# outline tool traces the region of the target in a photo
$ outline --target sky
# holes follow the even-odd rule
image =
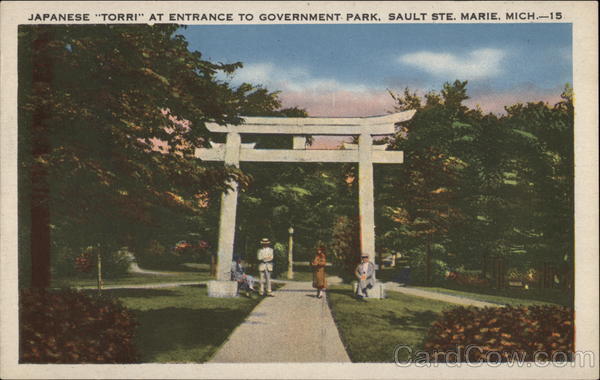
[[[369,116],[385,114],[393,110],[393,100],[387,91],[402,92],[406,87],[420,95],[432,90],[439,91],[445,82],[468,79],[468,93],[470,97],[464,104],[473,107],[477,105],[487,112],[502,113],[505,106],[528,101],[546,101],[552,104],[558,100],[565,83],[572,83],[572,24],[539,24],[381,24],[287,25],[191,26],[181,31],[190,43],[190,49],[200,51],[204,59],[225,63],[242,62],[244,66],[231,77],[222,77],[235,85],[245,82],[264,86],[272,91],[281,91],[280,96],[284,107],[298,106],[307,110],[310,116]]]

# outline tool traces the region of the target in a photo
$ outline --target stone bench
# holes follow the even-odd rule
[[[238,283],[234,281],[220,281],[212,280],[207,282],[207,292],[209,297],[226,298],[237,297],[238,293]]]
[[[370,296],[363,298],[366,299],[384,299],[385,297],[385,286],[383,283],[376,281],[376,282],[373,288],[369,289],[368,294]],[[352,283],[353,289],[353,294],[357,293],[358,284],[357,280]]]

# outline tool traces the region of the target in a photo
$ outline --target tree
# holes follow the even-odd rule
[[[387,199],[385,209],[380,212],[397,223],[401,221],[402,234],[411,240],[419,241],[425,246],[427,281],[431,278],[432,244],[436,243],[445,244],[452,225],[459,223],[463,215],[454,202],[464,162],[453,151],[454,144],[467,136],[471,133],[470,125],[465,122],[467,118],[467,108],[460,103],[466,99],[466,82],[456,81],[453,85],[445,84],[441,94],[429,93],[423,106],[420,100],[406,89],[403,96],[393,95],[398,104],[396,111],[406,110],[410,107],[419,107],[412,119],[403,125],[401,130],[389,141],[393,149],[405,151],[409,153],[404,164],[396,168],[384,169],[383,180],[385,186],[379,197]],[[404,246],[415,246],[409,243]]]
[[[176,25],[80,25],[58,26],[37,25],[19,27],[19,75],[20,197],[21,214],[30,214],[30,234],[31,286],[42,288],[50,286],[50,252],[67,237],[74,246],[99,245],[107,251],[122,244],[135,245],[186,217],[193,223],[205,210],[201,200],[226,190],[228,181],[234,179],[243,185],[248,181],[239,170],[200,163],[190,158],[195,146],[208,145],[208,132],[203,124],[208,121],[231,124],[240,123],[239,114],[251,105],[267,109],[274,106],[274,94],[244,85],[235,90],[227,83],[216,79],[217,72],[231,73],[242,64],[217,64],[204,60],[199,52],[190,52],[186,40],[176,33]]]
[[[319,243],[325,244],[331,240],[332,232],[331,230],[337,216],[341,215],[354,216],[357,210],[356,187],[347,184],[339,165],[312,163],[246,163],[241,166],[245,173],[252,177],[251,184],[245,192],[240,193],[238,220],[237,224],[241,229],[236,246],[240,252],[251,252],[260,238],[266,236],[279,241],[287,241],[289,227],[294,226],[294,247],[295,257],[310,257]]]
[[[523,248],[532,254],[531,258],[533,262],[547,262],[562,266],[566,263],[568,267],[572,264],[574,245],[574,152],[573,147],[574,111],[571,87],[567,86],[561,96],[562,100],[553,106],[541,103],[518,104],[507,108],[507,116],[501,120],[506,127],[511,129],[518,138],[520,155],[514,164],[514,181],[525,196],[519,209],[519,217],[527,214],[525,221],[518,224],[517,231],[523,238]]]
[[[334,265],[339,267],[342,278],[347,281],[354,278],[354,271],[357,265],[360,261],[360,253],[361,255],[358,218],[353,218],[343,215],[336,218],[335,223],[332,229],[332,237],[330,250],[333,256]]]
[[[467,98],[466,82],[455,81],[452,85],[445,84],[440,94],[433,92],[426,94],[424,102],[415,94],[406,89],[402,95],[392,94],[399,110],[415,108],[419,111],[390,141],[392,147],[404,150],[407,154],[405,165],[385,169],[379,174],[385,186],[379,196],[381,220],[387,231],[381,241],[407,250],[420,245],[427,251],[427,261],[431,260],[431,242],[445,246],[445,260],[474,269],[490,256],[511,257],[525,265],[535,265],[539,261],[559,263],[572,260],[573,244],[573,109],[571,89],[567,86],[560,102],[553,107],[541,102],[506,106],[506,116],[485,115],[478,109],[469,109],[461,104]]]

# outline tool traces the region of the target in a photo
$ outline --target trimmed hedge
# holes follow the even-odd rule
[[[553,305],[542,305],[544,306],[486,308],[480,309],[472,307],[458,307],[443,313],[441,318],[432,324],[424,343],[425,350],[432,361],[504,362],[517,358],[528,361],[534,360],[571,359],[574,348],[574,314],[572,309]]]
[[[19,302],[20,324],[20,362],[25,363],[135,363],[137,358],[134,342],[134,334],[137,323],[132,313],[115,300],[100,296],[93,297],[74,290],[55,291],[26,289],[21,291]]]

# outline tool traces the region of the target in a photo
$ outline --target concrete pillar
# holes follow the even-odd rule
[[[224,193],[221,198],[221,204],[219,226],[218,255],[216,276],[219,281],[226,281],[230,280],[231,263],[233,258],[236,218],[236,213],[238,193],[238,184],[235,182],[230,182],[231,190]],[[226,147],[224,161],[225,165],[231,165],[239,167],[239,162],[241,142],[240,134],[235,132],[231,132],[227,134]]]
[[[359,136],[359,142],[358,146],[359,154],[359,203],[361,252],[368,254],[371,262],[375,263],[375,232],[374,209],[374,189],[373,174],[372,151],[372,137],[369,133],[364,133]]]

